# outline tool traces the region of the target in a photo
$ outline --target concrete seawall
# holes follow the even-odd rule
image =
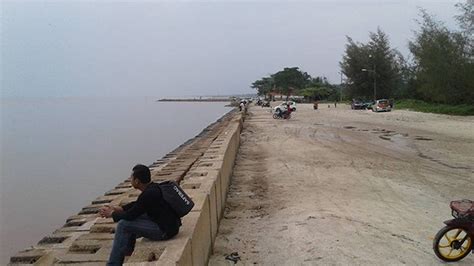
[[[134,253],[126,259],[125,265],[203,265],[207,264],[212,248],[220,220],[222,216],[233,167],[240,140],[240,133],[242,126],[242,113],[231,111],[216,122],[207,127],[195,138],[191,139],[150,166],[153,181],[158,182],[166,180],[173,180],[179,182],[181,186],[193,199],[195,205],[192,211],[182,219],[183,224],[178,235],[171,240],[159,242],[153,242],[142,239],[137,241]],[[100,207],[108,204],[117,205],[122,205],[135,200],[139,193],[131,187],[130,180],[125,180],[113,189],[92,201],[90,205],[84,207],[79,213],[68,218],[63,226],[41,240],[34,246],[18,253],[10,258],[10,265],[65,265],[69,264],[92,265],[104,265],[110,253],[116,224],[111,219],[99,218],[97,214]]]

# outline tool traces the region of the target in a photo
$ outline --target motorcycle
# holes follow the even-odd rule
[[[291,117],[291,112],[283,111],[279,111],[281,112],[276,112],[273,114],[273,118],[276,119],[290,119]]]
[[[471,252],[474,252],[474,248],[473,244],[474,240],[474,201],[468,200],[457,200],[450,203],[453,219],[445,221],[446,226],[441,229],[436,235],[433,242],[433,249],[437,257],[444,261],[449,262],[459,261],[465,257]]]

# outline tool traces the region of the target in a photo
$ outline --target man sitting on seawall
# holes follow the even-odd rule
[[[166,240],[171,238],[177,234],[181,225],[181,220],[164,200],[158,184],[151,182],[151,176],[149,168],[147,166],[139,164],[132,168],[131,183],[134,188],[142,191],[137,200],[123,206],[105,206],[100,209],[100,215],[107,218],[112,217],[114,222],[118,222],[116,229],[111,253],[107,265],[122,265],[126,255],[131,255],[134,249],[136,238],[144,237],[153,241]]]

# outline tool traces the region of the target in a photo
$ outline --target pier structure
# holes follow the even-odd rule
[[[219,222],[222,217],[233,167],[240,140],[240,132],[242,128],[243,114],[233,110],[203,130],[200,134],[186,142],[162,158],[150,165],[152,180],[156,182],[171,180],[178,182],[183,189],[190,195],[195,203],[193,210],[181,220],[183,224],[178,235],[168,241],[149,241],[143,238],[137,240],[134,252],[130,257],[126,257],[125,265],[203,265],[207,264],[218,229]],[[123,205],[135,200],[140,193],[129,184],[131,180],[127,179],[103,195],[93,200],[90,205],[83,207],[79,213],[68,218],[63,226],[41,240],[35,245],[12,256],[9,265],[105,265],[111,250],[116,225],[111,218],[100,218],[98,214],[99,208],[107,204],[116,205]]]

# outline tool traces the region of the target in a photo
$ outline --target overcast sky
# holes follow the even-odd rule
[[[409,53],[407,45],[417,27],[418,7],[423,7],[451,28],[455,27],[456,0],[432,1],[404,0],[326,1],[228,1],[160,2],[68,1],[2,2],[1,71],[1,89],[3,97],[140,96],[170,97],[174,96],[215,95],[255,92],[248,86],[255,80],[285,67],[297,66],[313,76],[326,76],[331,82],[339,83],[339,62],[344,52],[347,35],[360,42],[367,42],[369,31],[376,31],[378,26],[389,35],[392,47],[399,49],[406,57]]]

